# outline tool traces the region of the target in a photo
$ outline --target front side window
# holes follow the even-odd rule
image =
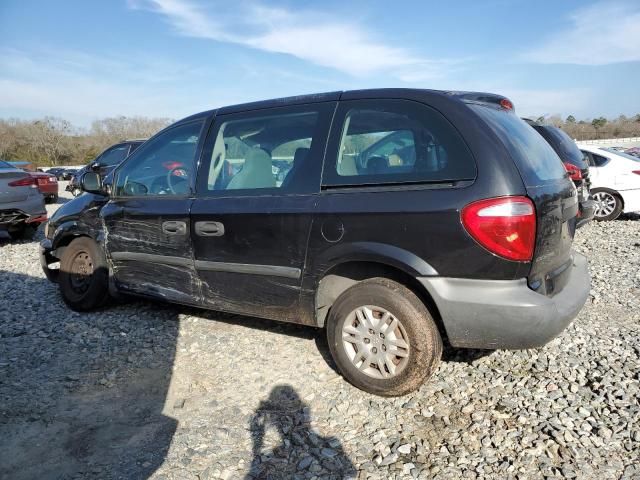
[[[197,121],[172,128],[145,143],[130,156],[117,173],[115,192],[117,196],[182,196],[190,193],[190,181],[194,173],[194,160],[203,122]]]
[[[473,180],[476,174],[475,163],[464,141],[455,129],[441,114],[425,105],[403,100],[369,101],[344,102],[345,111],[337,159],[334,168],[328,170],[325,185],[370,185],[390,183],[413,183],[417,182],[434,183]]]
[[[101,166],[113,166],[119,164],[126,156],[127,151],[128,147],[126,145],[122,145],[111,149],[102,154],[98,161]]]
[[[295,187],[295,178],[303,176],[304,164],[317,143],[315,139],[319,131],[319,111],[267,115],[258,113],[243,119],[224,121],[219,126],[206,173],[206,190],[210,192],[220,191],[280,189],[285,191]]]

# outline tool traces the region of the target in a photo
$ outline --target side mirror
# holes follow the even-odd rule
[[[90,171],[84,173],[81,178],[80,183],[81,189],[86,192],[103,195],[106,194],[102,184],[102,180],[99,174]]]
[[[90,165],[90,169],[93,171],[97,171],[101,166],[101,165],[98,161],[94,162]]]

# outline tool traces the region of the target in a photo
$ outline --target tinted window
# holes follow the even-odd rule
[[[420,182],[449,182],[474,179],[476,174],[475,163],[464,141],[454,128],[441,114],[426,106],[416,102],[400,100],[380,100],[376,101],[350,101],[341,103],[342,130],[337,159],[327,173],[325,183],[329,185],[351,185]]]
[[[531,186],[566,177],[566,172],[559,157],[547,142],[530,126],[512,112],[483,105],[470,105],[470,107],[484,119],[509,151],[525,183]]]
[[[193,122],[172,128],[150,140],[132,154],[118,171],[116,181],[116,196],[171,195],[187,195],[190,191],[190,179],[193,175],[195,154],[203,122]]]
[[[130,144],[130,149],[129,154],[131,154],[132,153],[142,145],[142,142],[138,143],[134,143]]]
[[[586,168],[584,156],[573,140],[563,131],[557,127],[549,126],[534,126],[533,128],[544,137],[561,159],[562,161],[569,162],[581,169]]]
[[[101,166],[113,166],[119,164],[126,156],[128,148],[125,144],[111,149],[102,154],[98,161]]]
[[[610,160],[606,157],[592,153],[592,157],[595,165],[597,167],[601,167],[608,163]]]
[[[225,121],[220,124],[217,130],[215,142],[206,167],[203,166],[206,173],[206,190],[210,192],[216,191],[235,190],[277,189],[290,190],[296,187],[293,177],[304,169],[304,163],[315,148],[315,154],[322,151],[324,139],[316,142],[317,136],[323,134],[319,124],[320,113],[315,111],[269,114],[258,112],[241,119]]]

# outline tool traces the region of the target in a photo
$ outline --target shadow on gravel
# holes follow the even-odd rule
[[[250,428],[253,444],[253,458],[250,470],[245,480],[264,479],[286,479],[295,477],[296,473],[308,469],[318,478],[333,479],[354,478],[357,470],[345,453],[339,440],[333,437],[323,437],[313,432],[309,425],[311,418],[310,408],[300,398],[294,388],[289,385],[278,385],[272,389],[267,400],[261,401],[251,419]],[[271,428],[275,429],[280,440],[279,445],[265,452],[264,447],[266,433]],[[299,459],[293,464],[289,459]]]
[[[112,306],[108,310],[82,314],[75,313],[64,306],[56,290],[46,279],[0,271],[0,344],[0,478],[21,479],[112,478],[135,479],[148,478],[162,464],[177,426],[175,420],[162,413],[172,373],[178,329],[178,310],[167,306],[142,303]]]

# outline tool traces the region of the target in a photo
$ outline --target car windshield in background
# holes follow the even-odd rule
[[[640,162],[640,158],[614,149],[612,148],[601,148],[601,150],[603,150],[607,152],[613,153],[620,156],[633,161],[636,162]]]
[[[6,162],[0,160],[0,168],[3,169],[13,169],[14,167]]]
[[[537,126],[533,128],[544,137],[551,145],[561,158],[563,161],[567,161],[576,166],[582,169],[588,166],[581,151],[579,149],[574,141],[562,130],[556,127],[550,126]]]
[[[473,104],[469,106],[486,121],[509,150],[525,182],[531,186],[546,182],[560,179],[566,177],[566,172],[558,156],[549,144],[531,127],[513,113],[505,110],[484,105]]]

